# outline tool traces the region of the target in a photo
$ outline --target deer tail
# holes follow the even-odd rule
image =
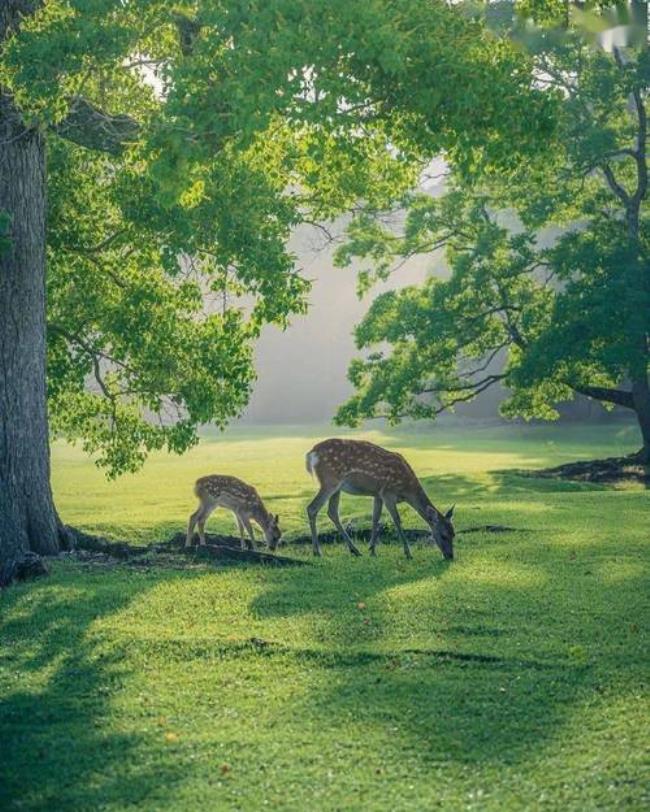
[[[306,469],[309,474],[313,476],[315,467],[318,461],[318,455],[314,450],[308,452],[306,456]]]

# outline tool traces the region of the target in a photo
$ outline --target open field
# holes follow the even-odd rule
[[[313,565],[301,568],[88,566],[70,561],[55,562],[51,578],[10,588],[0,596],[0,808],[27,810],[259,810],[598,809],[644,809],[650,804],[650,506],[647,491],[520,477],[512,470],[560,464],[572,459],[617,455],[636,449],[633,427],[588,427],[435,429],[431,432],[369,432],[362,435],[405,453],[440,509],[457,502],[457,561],[444,563],[437,551],[418,544],[409,563],[396,543],[381,546],[378,558],[352,559],[342,546],[326,546],[324,559],[312,562],[307,548],[291,549]],[[255,483],[290,537],[306,530],[304,508],[316,489],[304,469],[304,452],[332,429],[238,429],[209,437],[182,459],[156,455],[140,474],[109,483],[78,451],[56,444],[53,454],[55,492],[63,521],[102,535],[145,543],[181,530],[194,506],[192,479],[209,472],[229,472]],[[369,520],[371,501],[343,496],[342,517]],[[518,528],[518,532],[461,534],[464,527],[499,523]],[[208,527],[232,533],[234,520],[217,511]],[[402,507],[405,526],[420,526],[413,512]]]
[[[275,427],[233,428],[226,433],[210,432],[199,445],[181,458],[160,453],[152,456],[141,472],[110,482],[76,449],[57,443],[53,451],[53,481],[58,507],[65,522],[105,536],[141,542],[165,538],[185,527],[190,513],[197,505],[192,490],[195,478],[210,473],[231,473],[255,485],[272,511],[280,513],[282,528],[290,534],[308,529],[304,509],[317,490],[305,468],[305,453],[321,438],[346,434],[332,427]],[[474,512],[490,506],[492,520],[521,524],[519,513],[527,509],[518,495],[522,487],[534,502],[546,503],[546,492],[583,490],[581,485],[538,482],[534,485],[499,472],[519,468],[540,468],[583,458],[617,456],[637,449],[638,441],[634,425],[611,426],[522,427],[517,425],[458,428],[438,426],[428,433],[421,430],[347,432],[351,436],[371,440],[404,453],[426,485],[436,505],[443,507],[455,501],[459,504],[458,527],[483,516]],[[341,516],[370,519],[371,502],[344,495]],[[220,532],[232,532],[237,526],[228,512],[218,511],[210,518],[209,527]],[[403,506],[404,519],[416,516]],[[327,517],[321,516],[322,523],[329,528]]]

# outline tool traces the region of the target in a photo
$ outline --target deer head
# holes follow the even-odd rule
[[[432,533],[432,542],[438,546],[446,560],[453,560],[454,556],[453,547],[453,541],[455,534],[455,530],[452,523],[452,519],[455,505],[453,506],[443,515],[432,506],[427,508],[427,513],[426,517]]]
[[[270,550],[274,551],[277,547],[282,536],[282,532],[279,526],[279,514],[269,514],[268,522],[266,524],[264,528],[264,532],[267,545],[269,546]]]

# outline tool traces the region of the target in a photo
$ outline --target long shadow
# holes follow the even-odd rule
[[[89,634],[89,628],[95,620],[120,610],[152,584],[143,577],[126,577],[118,593],[114,581],[105,586],[99,573],[79,581],[79,574],[68,573],[53,586],[48,580],[5,589],[0,596],[0,808],[28,810],[98,809],[110,805],[121,808],[137,804],[162,787],[171,788],[182,776],[179,767],[162,756],[155,765],[141,765],[136,754],[147,738],[146,734],[110,731],[111,704],[130,678],[123,647]],[[181,575],[167,572],[161,576],[167,580]]]
[[[600,490],[611,490],[611,486],[600,483],[583,482],[571,480],[535,477],[533,472],[506,469],[487,472],[485,476],[480,478],[455,474],[444,474],[425,477],[421,480],[434,502],[444,502],[450,498],[459,500],[466,498],[483,497],[488,493],[492,496],[507,493],[509,497],[522,494],[529,494],[534,498],[542,498],[544,494],[563,492],[592,492]]]
[[[302,719],[308,720],[306,730],[323,732],[323,741],[341,741],[341,753],[361,753],[366,732],[382,752],[369,754],[390,769],[438,770],[450,766],[514,765],[533,760],[583,702],[593,702],[596,692],[637,691],[648,661],[612,639],[611,622],[638,615],[646,579],[640,574],[607,581],[600,578],[615,547],[583,543],[575,560],[561,547],[551,553],[529,537],[508,536],[498,553],[503,570],[523,560],[524,580],[495,582],[475,566],[471,582],[458,577],[457,564],[444,562],[432,550],[418,548],[414,562],[405,561],[398,550],[381,549],[379,561],[357,560],[329,549],[324,563],[297,571],[264,571],[264,589],[251,603],[251,616],[290,621],[303,615],[307,632],[303,643],[282,641],[283,622],[275,623],[278,639],[270,640],[223,637],[180,631],[177,639],[136,639],[130,644],[92,630],[93,622],[122,610],[152,586],[182,578],[190,587],[194,574],[165,572],[125,577],[118,592],[113,579],[105,584],[100,573],[81,579],[76,572],[5,592],[0,599],[1,617],[0,678],[4,686],[0,717],[0,807],[34,810],[125,808],[140,804],[155,809],[174,808],[175,788],[200,769],[191,760],[175,763],[174,750],[158,750],[146,730],[150,722],[144,713],[136,731],[124,732],[124,720],[114,705],[124,692],[133,693],[130,668],[147,656],[155,665],[161,657],[178,662],[179,679],[193,663],[209,662],[224,675],[230,660],[240,660],[232,674],[260,673],[247,665],[270,657],[269,678],[295,679],[294,661],[310,674],[309,690],[269,709],[263,693],[257,693],[236,734],[237,747],[245,750],[252,726],[263,727],[265,736],[246,750],[250,763],[264,756],[259,746],[283,736],[301,736]],[[215,697],[235,695],[222,681],[206,697],[198,693],[194,700],[219,721]],[[393,611],[397,601],[410,601],[417,594],[412,611]],[[262,703],[267,713],[260,721],[252,715]],[[478,540],[467,553],[484,557]],[[301,746],[287,741],[293,758]],[[22,684],[14,682],[17,673],[26,675]],[[561,589],[552,585],[561,576]]]

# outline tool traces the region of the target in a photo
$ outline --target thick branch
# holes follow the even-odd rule
[[[610,166],[606,163],[602,165],[602,170],[605,176],[605,178],[611,190],[622,202],[626,208],[629,206],[630,201],[630,197],[628,193],[618,182]]]
[[[608,402],[630,409],[634,408],[632,393],[622,390],[603,387],[585,385],[581,386],[569,383],[569,384],[575,391],[588,397],[596,400]]]
[[[638,118],[638,140],[636,154],[638,181],[637,189],[634,195],[634,201],[637,206],[645,197],[648,185],[648,172],[646,160],[647,118],[644,103],[639,90],[635,88],[632,94]]]
[[[117,231],[112,233],[103,240],[96,244],[91,246],[68,246],[63,249],[71,252],[84,255],[89,254],[95,254],[104,251],[115,240],[126,232],[125,227]]]
[[[56,126],[56,132],[64,138],[86,148],[106,152],[112,154],[118,154],[130,143],[136,140],[139,132],[139,125],[131,116],[107,114],[83,98],[75,98],[72,102],[67,117]]]
[[[7,38],[18,29],[23,18],[33,15],[43,4],[43,0],[3,0],[0,4],[0,41]]]

